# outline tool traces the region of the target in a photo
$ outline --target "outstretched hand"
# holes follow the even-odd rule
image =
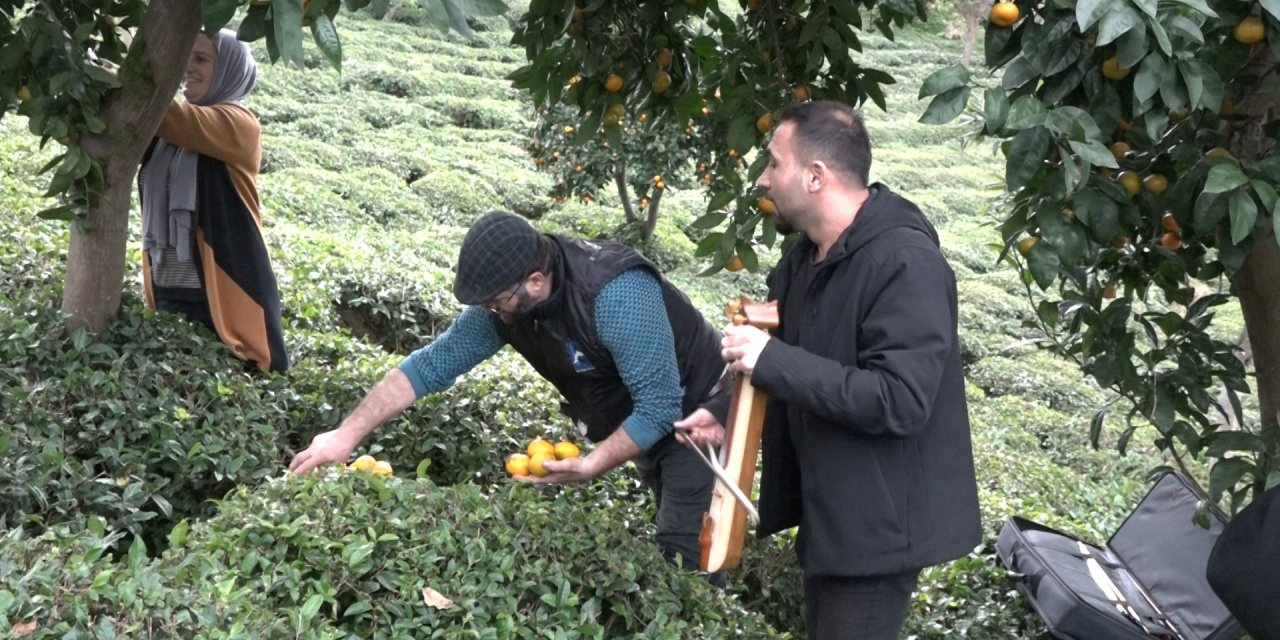
[[[561,460],[548,460],[543,463],[543,468],[550,473],[541,477],[532,475],[516,476],[517,481],[526,482],[534,484],[561,484],[585,482],[594,479],[599,473],[594,467],[589,458],[574,457]]]
[[[337,428],[315,435],[308,447],[297,453],[289,465],[289,471],[300,474],[305,473],[315,468],[326,464],[345,463],[350,456],[358,442],[352,442],[346,433]]]

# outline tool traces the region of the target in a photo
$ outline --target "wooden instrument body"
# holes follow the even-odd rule
[[[737,376],[725,437],[720,454],[720,462],[729,478],[733,479],[745,495],[750,496],[756,471],[763,420],[767,399],[751,385],[749,376]],[[735,567],[739,564],[747,526],[747,514],[728,489],[718,480],[714,486],[710,508],[704,516],[703,529],[700,536],[701,548],[700,568],[704,571],[713,572]]]
[[[719,462],[727,477],[735,482],[742,495],[751,497],[755,478],[767,398],[753,386],[749,375],[736,375],[731,406],[719,457]],[[735,498],[732,492],[718,479],[714,485],[710,507],[704,515],[700,541],[700,570],[713,572],[736,567],[740,560],[747,527],[747,511]],[[776,302],[755,303],[743,296],[740,301],[730,304],[728,311],[735,324],[749,324],[764,329],[772,329],[778,325]]]

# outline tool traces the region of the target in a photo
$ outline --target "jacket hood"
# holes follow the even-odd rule
[[[898,195],[882,183],[877,182],[869,187],[869,195],[854,221],[842,234],[833,246],[827,258],[827,262],[835,262],[850,255],[882,234],[902,228],[914,230],[925,235],[935,247],[940,245],[938,234],[932,225],[915,204]]]

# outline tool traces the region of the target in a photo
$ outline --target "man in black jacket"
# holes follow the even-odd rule
[[[852,108],[834,101],[795,105],[784,112],[769,147],[769,164],[758,182],[776,204],[778,229],[801,234],[770,275],[769,297],[779,302],[780,326],[771,334],[749,326],[727,328],[722,343],[722,358],[771,398],[763,432],[758,536],[798,525],[797,550],[803,573],[809,638],[892,639],[899,634],[920,569],[965,555],[980,543],[981,528],[957,328],[957,295],[954,275],[940,252],[937,234],[916,206],[880,184],[868,185],[871,145],[860,117]],[[719,443],[727,406],[697,410],[675,426],[692,441]]]

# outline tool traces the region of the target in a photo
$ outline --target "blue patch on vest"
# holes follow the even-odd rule
[[[564,343],[566,354],[574,371],[580,373],[590,371],[594,369],[594,365],[588,360],[584,352],[582,352],[574,341],[569,340]]]

